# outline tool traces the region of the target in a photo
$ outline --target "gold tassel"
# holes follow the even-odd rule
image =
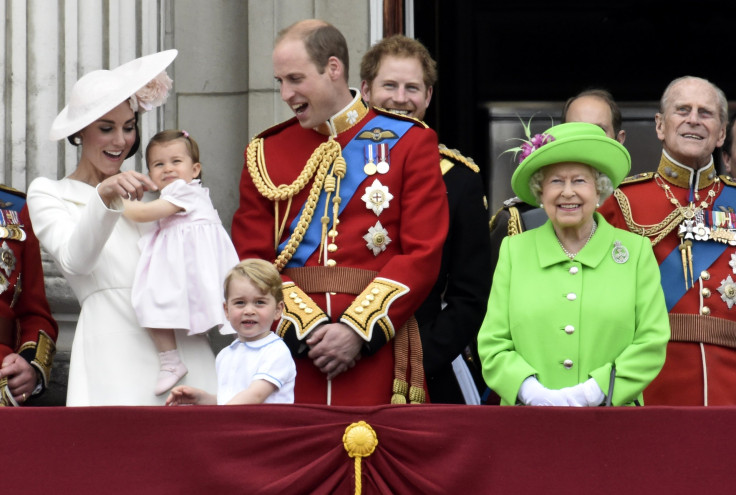
[[[392,387],[393,394],[391,400],[391,404],[406,404],[407,402],[406,397],[409,391],[409,387],[408,383],[404,380],[397,379],[395,378],[393,382],[393,389]]]

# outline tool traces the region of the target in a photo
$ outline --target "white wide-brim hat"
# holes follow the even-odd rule
[[[72,89],[68,105],[58,114],[53,123],[49,135],[50,139],[55,141],[74,134],[104,115],[129,98],[142,88],[168,67],[178,54],[176,48],[141,57],[126,63],[112,70],[97,70],[86,74],[77,81]]]

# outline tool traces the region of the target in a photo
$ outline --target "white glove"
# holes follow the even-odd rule
[[[567,406],[568,402],[565,396],[561,391],[548,389],[540,384],[536,377],[530,375],[524,381],[520,387],[518,396],[522,403],[526,405],[537,406]]]
[[[568,406],[579,407],[597,406],[601,404],[605,398],[604,394],[594,379],[590,377],[587,381],[572,387],[567,387],[559,390],[563,395]]]

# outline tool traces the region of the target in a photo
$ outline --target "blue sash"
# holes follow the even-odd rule
[[[342,200],[338,210],[340,215],[350,201],[360,185],[368,176],[363,170],[365,138],[359,138],[363,132],[379,128],[385,131],[393,131],[393,137],[386,137],[388,133],[383,133],[383,139],[376,141],[370,140],[369,143],[374,144],[381,142],[387,143],[390,150],[414,123],[410,121],[395,119],[380,114],[369,121],[342,150],[342,154],[347,164],[345,176],[340,183],[340,196]],[[320,247],[322,231],[322,223],[318,220],[325,212],[326,193],[323,189],[314,211],[312,220],[305,233],[302,241],[291,259],[285,267],[300,267],[305,266],[307,259]],[[290,226],[290,233],[294,232],[305,206],[304,204]],[[278,251],[282,251],[288,242],[288,238],[279,245]],[[332,227],[332,215],[329,215],[328,229]],[[332,212],[331,208],[327,211]]]
[[[661,277],[661,282],[665,296],[668,312],[677,304],[687,291],[683,274],[681,254],[679,248],[673,250],[659,265]],[[718,259],[728,246],[727,244],[715,241],[696,242],[692,243],[693,275],[697,276],[704,270],[708,269],[716,259]],[[717,209],[720,205],[726,207],[736,205],[736,188],[725,187],[713,204],[713,209]]]

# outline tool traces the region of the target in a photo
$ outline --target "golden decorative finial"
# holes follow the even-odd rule
[[[372,454],[378,444],[377,435],[370,425],[363,421],[356,422],[358,423],[353,423],[347,427],[343,436],[343,441],[344,447],[350,457],[355,459],[355,494],[360,495],[362,490],[361,471],[361,458],[366,457]]]

